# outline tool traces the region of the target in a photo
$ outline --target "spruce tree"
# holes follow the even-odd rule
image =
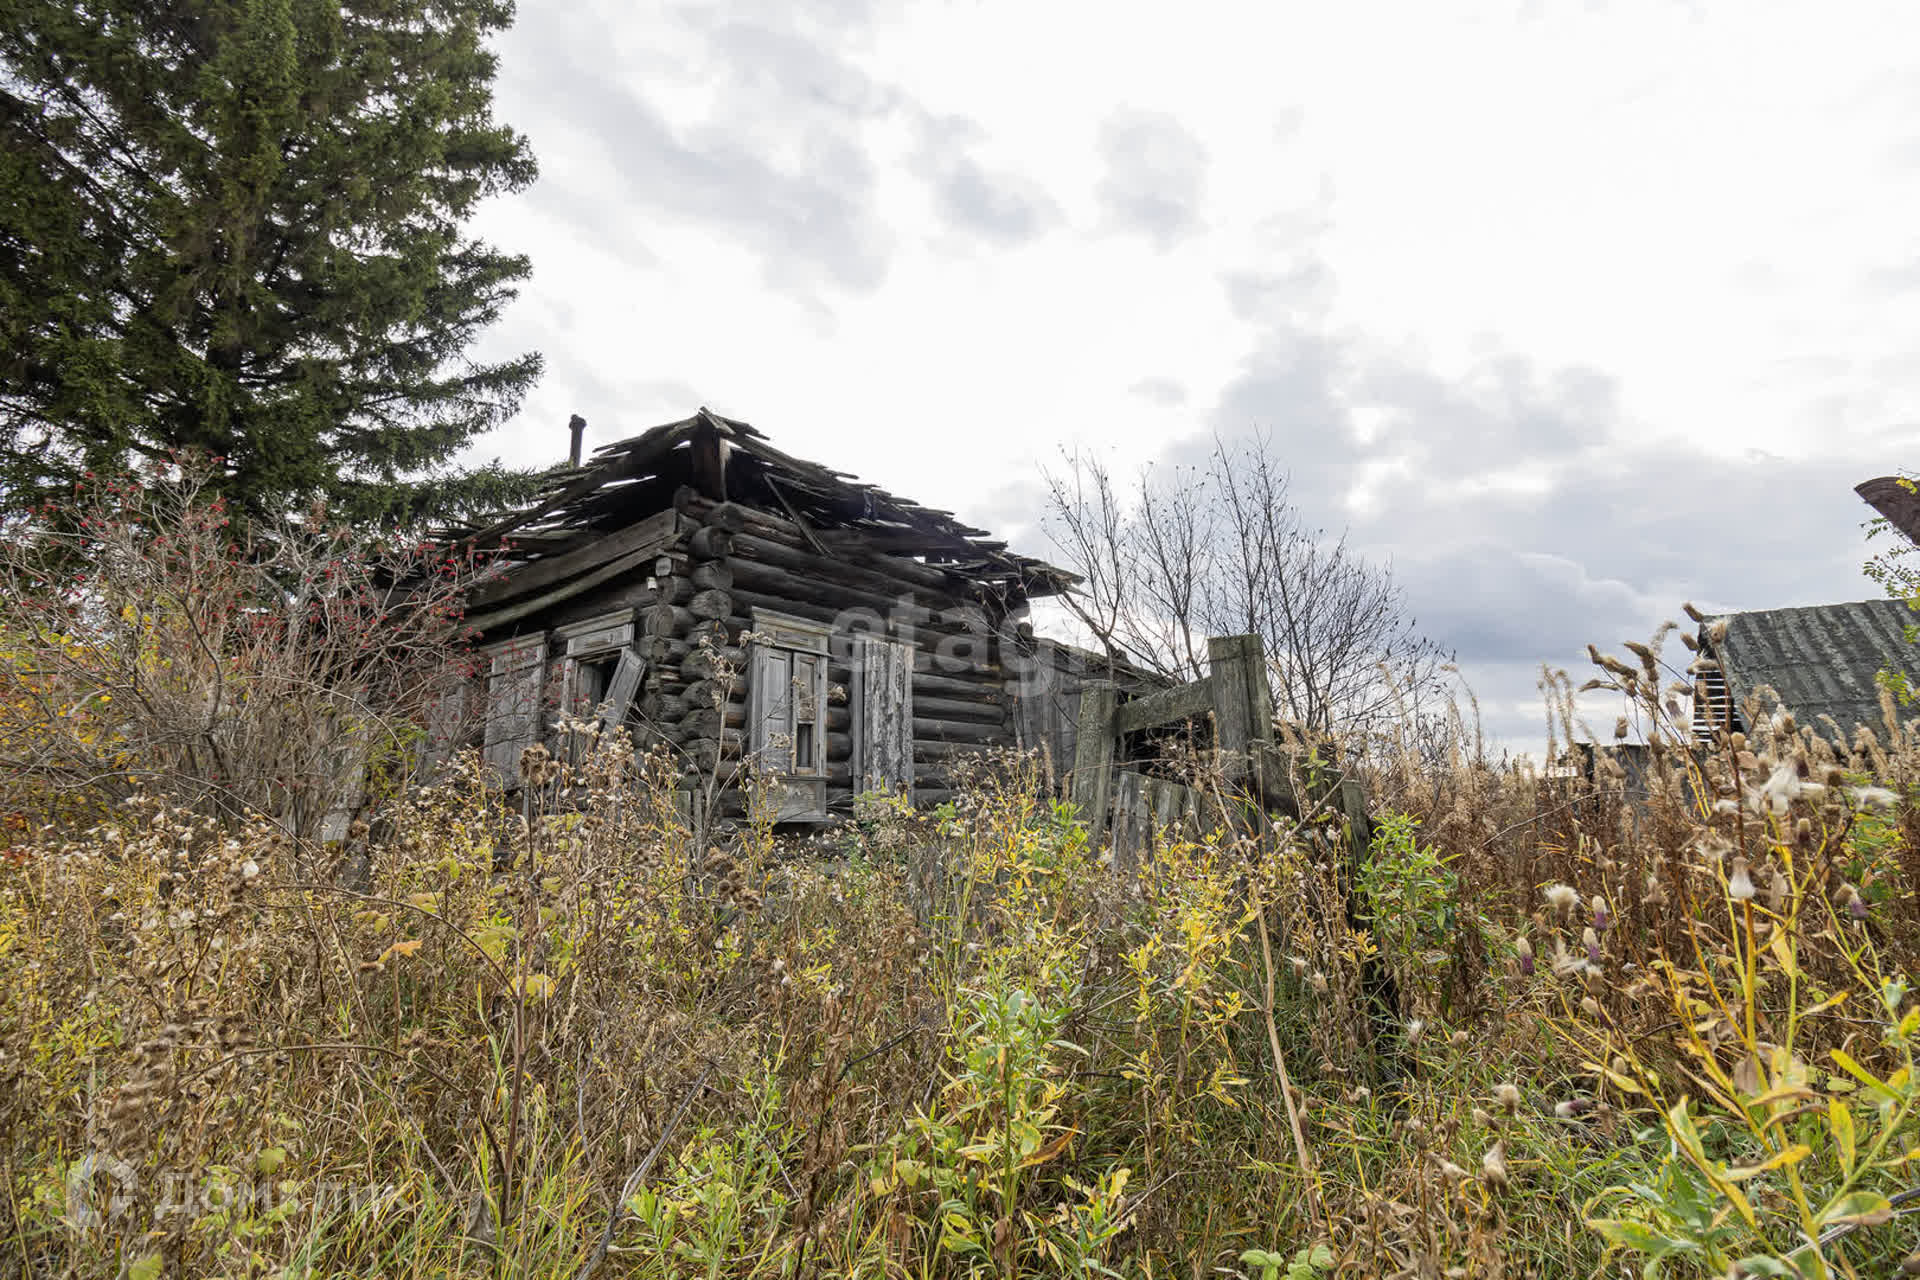
[[[408,520],[487,507],[512,498],[528,477],[493,466],[460,474],[452,463],[469,440],[513,412],[541,369],[537,352],[486,365],[466,355],[530,272],[526,257],[498,251],[462,230],[480,200],[530,185],[536,168],[524,138],[491,118],[495,58],[486,41],[513,19],[509,0],[11,0],[0,12],[0,494],[8,507],[69,484],[78,473],[192,453],[225,459],[225,485],[244,510],[267,511],[321,496],[361,517]]]

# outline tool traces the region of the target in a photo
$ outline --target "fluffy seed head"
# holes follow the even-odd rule
[[[1749,873],[1748,860],[1743,856],[1735,856],[1733,860],[1732,871],[1728,881],[1727,890],[1729,897],[1736,901],[1743,902],[1751,901],[1757,892]]]
[[[1497,1190],[1503,1189],[1508,1185],[1509,1177],[1505,1161],[1504,1140],[1495,1143],[1485,1154],[1482,1163],[1483,1172],[1488,1183]]]

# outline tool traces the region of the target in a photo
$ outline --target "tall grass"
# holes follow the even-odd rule
[[[503,812],[471,758],[397,799],[330,854],[353,874],[297,852],[282,831],[136,796],[91,825],[43,829],[8,849],[0,876],[0,1267],[21,1275],[128,1276],[1511,1276],[1888,1274],[1917,1243],[1904,1211],[1920,1154],[1911,1055],[1920,1016],[1899,975],[1913,972],[1919,749],[1896,728],[1844,755],[1783,720],[1691,753],[1652,648],[1642,662],[1602,664],[1654,747],[1647,797],[1630,802],[1604,753],[1593,781],[1408,754],[1367,777],[1377,826],[1359,845],[1335,818],[1163,836],[1136,868],[1118,867],[1015,755],[931,815],[875,796],[852,824],[801,848],[752,823],[702,844],[674,806],[675,768],[612,742],[568,765],[535,748],[521,767],[542,798],[526,812]]]

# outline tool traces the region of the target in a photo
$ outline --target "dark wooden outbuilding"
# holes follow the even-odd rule
[[[1042,748],[1057,770],[1072,764],[1081,676],[1115,677],[1111,665],[1076,649],[1032,636],[1029,601],[1065,590],[1075,578],[956,519],[775,448],[755,427],[704,410],[598,450],[588,462],[559,473],[537,503],[488,527],[459,531],[478,546],[508,546],[502,570],[473,591],[467,612],[484,660],[485,693],[472,699],[478,739],[506,786],[517,786],[520,754],[536,742],[573,751],[582,737],[559,729],[567,720],[626,726],[642,749],[663,745],[684,761],[689,781],[716,776],[729,791],[749,758],[776,781],[781,820],[814,822],[848,810],[861,791],[909,792],[922,805],[947,799],[958,761],[998,747]],[[441,749],[460,736],[450,715],[434,736]],[[739,796],[730,794],[722,811],[739,812]]]

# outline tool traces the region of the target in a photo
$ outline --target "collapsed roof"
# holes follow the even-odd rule
[[[1008,552],[1006,543],[958,520],[952,512],[921,506],[843,472],[791,456],[769,444],[764,434],[745,422],[723,417],[703,407],[695,415],[598,448],[587,464],[558,470],[529,507],[483,526],[466,525],[446,530],[451,536],[480,547],[507,546],[512,554],[508,573],[578,549],[660,511],[671,509],[685,490],[716,501],[732,501],[786,516],[830,547],[836,542],[913,559],[1006,596],[1056,595],[1078,580],[1073,574],[1038,559]]]

